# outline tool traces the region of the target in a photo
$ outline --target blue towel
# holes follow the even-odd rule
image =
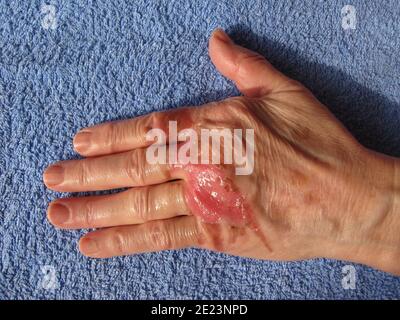
[[[221,76],[212,65],[207,54],[207,39],[214,27],[222,27],[238,42],[262,53],[278,68],[307,85],[351,131],[366,146],[391,155],[400,156],[400,4],[398,0],[279,1],[233,0],[172,1],[126,0],[117,1],[39,0],[22,1],[0,0],[0,247],[0,298],[5,299],[80,299],[209,298],[277,299],[332,298],[356,299],[379,298],[400,298],[400,278],[359,265],[346,262],[321,259],[299,262],[269,262],[241,258],[195,249],[146,254],[102,260],[92,260],[81,256],[77,249],[77,241],[84,231],[63,231],[54,229],[46,219],[46,208],[50,201],[63,195],[47,190],[42,183],[42,172],[47,165],[56,160],[78,158],[72,149],[71,139],[79,128],[109,120],[126,118],[185,105],[196,105],[239,94],[232,83]],[[355,286],[346,286],[349,275],[355,275]],[[342,16],[341,9],[350,2],[353,7],[346,9]]]

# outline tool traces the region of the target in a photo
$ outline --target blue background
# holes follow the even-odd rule
[[[216,72],[207,55],[207,39],[215,27],[223,27],[236,41],[260,52],[279,68],[307,85],[345,124],[364,145],[385,153],[400,156],[400,18],[400,1],[254,1],[240,0],[210,1],[14,1],[0,0],[0,298],[99,298],[103,299],[138,298],[272,298],[400,298],[400,279],[356,264],[356,290],[344,290],[341,284],[344,262],[327,260],[279,263],[238,258],[195,249],[148,254],[104,260],[89,260],[78,253],[76,243],[83,231],[57,231],[47,222],[45,213],[48,202],[61,195],[45,189],[41,179],[44,168],[55,160],[77,158],[72,149],[71,139],[79,128],[107,120],[133,117],[150,111],[200,104],[238,94],[232,83]],[[341,7],[351,3],[356,9],[357,21],[356,30],[344,30],[341,26]],[[42,3],[56,5],[57,26],[55,30],[43,28]],[[57,288],[46,289],[45,265],[55,269]]]

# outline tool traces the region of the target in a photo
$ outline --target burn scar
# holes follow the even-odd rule
[[[251,212],[250,208],[246,200],[239,190],[235,186],[232,180],[224,171],[220,166],[215,165],[191,164],[185,165],[176,165],[175,169],[180,169],[184,172],[186,182],[185,193],[186,201],[193,214],[199,216],[204,222],[211,223],[217,223],[224,221],[235,226],[243,226],[252,221]]]
[[[248,202],[221,166],[207,164],[187,164],[185,165],[180,164],[172,166],[175,173],[186,181],[185,188],[185,199],[187,204],[193,215],[199,216],[201,220],[206,223],[216,224],[224,222],[237,227],[248,227],[255,232],[269,251],[272,251],[265,236],[261,231]]]

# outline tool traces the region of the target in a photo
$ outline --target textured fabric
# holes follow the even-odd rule
[[[159,1],[138,0],[134,1],[46,1],[55,6],[56,26],[48,22],[48,11],[40,12],[45,0],[16,1],[0,0],[0,247],[0,298],[98,298],[102,299],[139,298],[244,298],[248,299],[307,298],[400,298],[400,278],[356,264],[356,289],[347,291],[342,286],[342,268],[347,262],[327,260],[279,263],[245,259],[194,249],[140,255],[104,260],[91,260],[79,255],[76,244],[83,231],[58,231],[47,222],[45,212],[48,202],[62,195],[45,189],[41,178],[44,167],[56,160],[77,158],[72,149],[71,139],[79,128],[108,120],[132,117],[152,111],[173,108],[184,105],[195,105],[239,94],[231,83],[216,72],[207,55],[207,41],[212,30],[218,26],[223,27],[236,41],[260,52],[279,68],[307,85],[345,124],[364,145],[388,154],[400,156],[400,51],[400,1],[350,1],[356,10],[356,29],[342,29],[341,9],[349,1],[249,1],[245,0]],[[55,287],[47,284],[52,273],[56,278]]]

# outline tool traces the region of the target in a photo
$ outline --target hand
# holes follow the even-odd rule
[[[49,206],[48,217],[52,224],[61,228],[104,228],[87,234],[79,241],[82,254],[98,258],[194,246],[246,257],[274,260],[293,260],[320,257],[344,259],[363,263],[395,273],[400,273],[398,263],[400,256],[400,219],[396,219],[399,184],[398,160],[366,150],[305,87],[276,70],[261,56],[233,43],[222,30],[216,30],[210,39],[209,52],[212,62],[223,75],[234,81],[243,96],[192,108],[179,109],[142,116],[135,119],[103,124],[81,130],[74,138],[74,149],[87,159],[63,161],[50,166],[44,173],[44,181],[47,187],[57,191],[76,192],[131,187],[118,194],[54,200]],[[237,163],[187,165],[151,164],[146,157],[146,148],[150,146],[145,136],[151,128],[168,132],[167,121],[177,121],[178,131],[189,128],[199,133],[201,129],[254,129],[254,167],[250,175],[236,175]],[[178,141],[168,141],[168,149]]]

